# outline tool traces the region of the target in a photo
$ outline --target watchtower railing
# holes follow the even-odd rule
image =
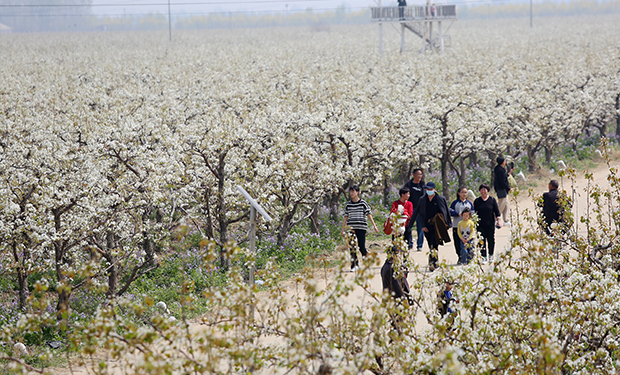
[[[434,20],[457,19],[456,5],[438,5],[434,7],[434,13],[432,7],[420,6],[394,7],[372,7],[371,12],[372,22],[406,22],[413,21]]]

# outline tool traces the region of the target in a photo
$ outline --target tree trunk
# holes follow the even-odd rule
[[[294,216],[297,206],[295,206],[293,210],[289,213],[285,214],[280,225],[278,229],[277,242],[278,247],[282,247],[284,245],[284,241],[288,235],[290,231],[291,227],[291,222]]]
[[[19,297],[19,306],[21,311],[25,311],[28,294],[28,279],[26,274],[22,270],[20,266],[17,271],[18,275]]]
[[[108,287],[107,296],[110,298],[116,295],[118,287],[118,269],[116,263],[115,257],[112,255],[112,251],[115,247],[115,239],[113,233],[109,232],[106,235],[106,250],[103,256],[107,261],[110,265],[108,272]]]
[[[310,230],[312,234],[320,234],[319,219],[319,214],[318,216],[319,209],[319,205],[315,204],[312,209],[312,213],[310,217]]]
[[[116,295],[118,287],[118,272],[117,267],[115,264],[115,258],[110,252],[106,251],[103,256],[111,265],[108,271],[108,289],[107,293],[108,298],[114,297]]]
[[[211,213],[210,203],[211,191],[211,187],[204,187],[204,194],[205,204],[204,209],[206,220],[206,224],[205,233],[206,237],[210,239],[214,239],[213,223],[213,219]]]
[[[467,185],[466,184],[467,171],[465,159],[464,157],[460,157],[459,160],[459,167],[460,171],[459,176],[459,181],[458,183],[459,187]]]
[[[527,151],[528,161],[528,172],[532,172],[536,171],[537,167],[536,152],[533,148],[529,147],[525,150]]]
[[[405,178],[405,183],[411,179],[412,179],[413,175],[412,176],[413,170],[414,168],[415,170],[415,166],[413,162],[409,162],[407,165],[407,170]]]
[[[389,207],[390,199],[389,195],[390,187],[390,183],[389,178],[388,176],[384,176],[383,183],[383,199],[385,204]]]
[[[422,169],[422,165],[426,162],[426,156],[421,154],[420,156],[419,154],[419,162],[418,167]]]
[[[12,248],[13,256],[15,261],[18,265],[16,269],[19,291],[19,307],[21,311],[25,311],[28,294],[28,281],[26,268],[24,266],[26,260],[29,259],[29,253],[25,250],[23,255],[22,253],[21,259],[17,249],[17,243],[13,241]]]
[[[71,291],[71,287],[68,282],[63,269],[66,262],[66,257],[67,249],[63,240],[58,239],[53,242],[55,261],[55,268],[58,286],[58,300],[56,309],[57,313],[57,320],[62,320],[64,314],[68,314],[69,306],[69,302]],[[65,206],[56,208],[52,210],[54,217],[55,233],[60,233],[62,228],[61,219],[61,215],[69,209],[74,203],[70,207]]]
[[[444,197],[449,197],[448,173],[448,171],[449,163],[447,159],[448,158],[445,158],[441,160],[441,164],[442,186],[442,193]]]
[[[26,311],[26,304],[28,296],[28,269],[25,264],[31,259],[29,250],[31,243],[30,238],[26,232],[22,231],[19,242],[23,245],[23,253],[20,255],[18,251],[18,241],[12,241],[12,249],[14,260],[18,266],[16,270],[17,274],[19,291],[19,307],[21,311]],[[26,210],[26,203],[35,191],[35,187],[31,186],[28,193],[21,197],[20,206],[20,217],[23,221],[23,216]],[[13,227],[15,232],[19,231],[17,224]]]
[[[477,153],[473,153],[469,155],[469,165],[478,165],[478,157]]]
[[[553,153],[553,151],[551,147],[546,147],[544,148],[545,152],[545,161],[548,166],[551,162],[551,160]]]
[[[601,126],[599,128],[600,137],[606,137],[607,129],[607,122],[603,119],[604,120],[600,122]]]
[[[340,202],[339,193],[332,193],[328,200],[328,202],[330,213],[330,217],[334,222],[338,222],[339,220],[339,214],[340,210],[339,208]]]
[[[144,231],[142,235],[143,235],[143,239],[142,246],[145,253],[145,262],[149,265],[154,264],[154,247],[148,231]],[[152,209],[151,207],[145,209],[142,219],[145,222],[149,220]]]
[[[68,314],[69,306],[69,301],[71,290],[69,285],[68,285],[66,277],[63,271],[64,259],[65,252],[61,242],[58,240],[54,242],[55,258],[55,268],[58,285],[58,300],[56,309],[57,313],[57,320],[62,320],[65,313]]]
[[[19,295],[19,306],[21,311],[25,311],[28,295],[28,279],[27,274],[25,270],[22,266],[24,265],[21,263],[17,270],[18,277]]]
[[[617,96],[616,97],[615,104],[616,114],[617,112],[616,119],[616,135],[619,139],[620,137],[620,93],[619,92]]]
[[[490,187],[493,188],[494,184],[495,176],[494,169],[497,163],[496,160],[496,154],[493,152],[489,151],[487,152],[489,159],[489,163],[488,163],[490,171],[491,171],[490,176]]]
[[[229,268],[230,266],[230,259],[225,253],[225,245],[228,241],[229,237],[228,232],[228,227],[227,210],[225,202],[225,158],[226,154],[220,154],[218,166],[218,173],[217,177],[218,181],[218,194],[217,192],[218,208],[219,236],[221,249],[220,256],[220,263],[222,267]]]

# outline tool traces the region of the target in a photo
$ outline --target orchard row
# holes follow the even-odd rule
[[[171,43],[160,33],[106,33],[3,36],[0,93],[0,225],[3,272],[18,280],[21,304],[26,304],[28,275],[37,270],[54,268],[59,285],[78,287],[88,282],[105,284],[110,295],[122,295],[136,278],[155,266],[156,250],[179,224],[190,225],[222,245],[230,239],[231,226],[248,220],[248,204],[235,188],[242,185],[276,220],[261,229],[276,234],[280,244],[295,225],[311,217],[321,203],[329,203],[335,212],[341,195],[352,182],[370,190],[388,186],[395,170],[405,165],[437,165],[442,171],[443,194],[448,195],[448,171],[454,170],[462,183],[468,171],[464,159],[472,156],[485,162],[499,155],[526,155],[533,169],[540,150],[550,155],[558,145],[575,144],[584,132],[606,132],[617,127],[620,105],[619,24],[611,18],[552,20],[531,30],[523,20],[479,24],[460,22],[453,26],[452,49],[443,54],[397,53],[397,36],[386,33],[386,58],[378,59],[376,26],[342,27],[326,32],[291,29],[179,32]],[[60,288],[58,310],[66,309],[71,288]]]

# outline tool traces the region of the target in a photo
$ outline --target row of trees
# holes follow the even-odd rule
[[[65,312],[71,291],[90,284],[106,286],[110,297],[122,295],[136,278],[156,266],[156,253],[179,223],[188,223],[223,247],[231,238],[230,229],[248,218],[248,206],[234,188],[240,184],[276,218],[275,223],[262,226],[262,230],[276,234],[280,245],[294,226],[313,216],[324,203],[337,215],[341,197],[352,183],[362,185],[365,190],[385,190],[395,170],[414,165],[436,165],[442,170],[443,194],[448,195],[448,170],[456,171],[462,184],[467,178],[466,158],[492,163],[496,154],[527,155],[532,170],[541,149],[550,155],[559,144],[575,144],[584,130],[605,133],[608,126],[617,126],[620,91],[618,49],[605,43],[619,30],[611,18],[585,33],[559,22],[536,32],[511,23],[492,35],[471,26],[457,29],[456,49],[444,55],[393,55],[382,61],[373,57],[374,38],[359,39],[359,32],[373,33],[371,29],[340,29],[338,34],[318,36],[301,30],[212,33],[208,41],[199,33],[181,34],[174,43],[162,46],[159,34],[38,36],[14,35],[4,41],[3,81],[0,90],[0,234],[4,276],[16,277],[22,306],[26,306],[30,273],[52,269],[59,288],[57,312]]]
[[[35,0],[20,1],[16,0],[0,0],[0,22],[15,32],[82,31],[161,30],[166,30],[169,26],[168,17],[164,8],[144,14],[98,15],[92,13],[92,0],[47,0],[44,4]],[[343,4],[332,10],[315,10],[308,8],[304,11],[294,10],[270,14],[246,12],[217,12],[206,15],[196,14],[185,14],[183,9],[178,9],[172,2],[172,28],[181,30],[206,29],[251,28],[298,26],[310,26],[315,30],[326,30],[335,25],[366,24],[370,21],[369,9],[353,10]],[[620,12],[620,5],[618,1],[599,2],[591,0],[537,4],[533,7],[533,17],[601,15],[613,14]],[[469,6],[459,6],[459,18],[464,19],[530,16],[529,4],[523,4],[489,4]],[[395,2],[382,4],[384,6],[396,6]],[[547,22],[541,19],[537,25]]]
[[[399,301],[376,287],[378,252],[372,252],[363,261],[362,268],[354,274],[349,273],[346,251],[335,254],[341,266],[335,269],[328,259],[323,259],[325,280],[310,269],[284,284],[272,262],[257,274],[264,282],[263,291],[248,285],[244,278],[246,262],[253,255],[246,250],[228,245],[227,254],[233,260],[226,285],[206,292],[211,308],[198,325],[190,322],[184,313],[194,301],[191,282],[180,284],[179,299],[184,311],[177,322],[168,319],[149,297],[136,301],[112,298],[89,322],[79,322],[66,335],[66,343],[79,352],[70,371],[91,370],[97,374],[186,373],[267,373],[292,372],[304,374],[468,374],[491,373],[529,374],[608,374],[618,372],[620,354],[618,338],[620,324],[619,281],[620,262],[619,228],[620,179],[617,168],[610,167],[607,176],[609,187],[598,186],[592,174],[586,175],[587,188],[577,189],[575,170],[569,169],[562,174],[570,196],[587,196],[586,214],[578,219],[587,230],[557,230],[554,237],[547,236],[534,217],[517,205],[512,212],[521,219],[513,225],[509,252],[500,252],[492,265],[484,266],[478,253],[470,264],[462,267],[441,267],[430,274],[414,263],[410,269],[411,296]],[[45,282],[36,282],[34,309],[14,325],[0,330],[0,340],[10,342],[27,334],[37,333],[45,322]],[[438,312],[445,282],[453,283],[457,302],[452,305],[453,312],[443,315]],[[213,272],[219,249],[215,242],[204,241],[200,250],[206,269]],[[51,373],[55,370],[27,364],[14,354],[8,367],[11,371]],[[137,324],[119,313],[121,309],[139,315],[156,310],[144,324]],[[603,157],[610,164],[608,143],[602,142]],[[99,353],[106,349],[105,360]]]
[[[459,16],[461,19],[510,17],[529,17],[531,9],[533,17],[537,19],[535,22],[537,26],[545,22],[544,20],[537,17],[566,16],[603,15],[618,13],[620,10],[620,2],[616,1],[609,1],[601,2],[585,0],[580,1],[560,2],[542,2],[533,4],[530,10],[530,3],[488,4],[469,6],[459,6]]]
[[[0,0],[0,23],[14,32],[84,31],[153,30],[167,30],[169,26],[168,15],[163,7],[166,3],[162,2],[159,10],[151,11],[147,14],[99,15],[92,13],[92,0],[48,0],[42,3],[35,0],[20,1],[16,0]],[[332,10],[314,12],[312,8],[301,11],[297,10],[280,14],[270,14],[246,12],[220,12],[203,15],[199,13],[187,15],[183,9],[176,6],[173,1],[172,6],[172,24],[175,29],[247,28],[283,26],[311,26],[321,29],[330,25],[363,24],[371,21],[368,9],[352,11],[343,4]]]

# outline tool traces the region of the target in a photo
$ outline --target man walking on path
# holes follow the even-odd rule
[[[500,156],[496,158],[497,164],[494,170],[494,188],[497,194],[499,210],[503,218],[504,226],[510,226],[510,217],[509,219],[510,207],[509,202],[507,196],[511,189],[508,180],[508,175],[506,169],[506,161],[504,157]]]
[[[423,179],[423,173],[421,169],[418,168],[413,170],[413,178],[406,183],[404,187],[408,188],[410,192],[409,200],[412,204],[415,211],[421,198],[425,196],[425,183]],[[408,243],[409,249],[413,248],[412,231],[413,224],[415,223],[417,232],[417,251],[421,251],[423,246],[424,238],[422,227],[423,225],[420,216],[416,219],[411,219],[405,229],[405,238],[409,238]]]
[[[451,240],[447,234],[447,228],[451,227],[451,218],[449,212],[449,208],[446,199],[442,196],[436,193],[436,185],[432,182],[426,183],[426,196],[421,198],[413,215],[412,220],[416,219],[419,214],[423,225],[423,230],[429,246],[429,271],[433,271],[437,268],[438,256],[438,245]],[[444,228],[446,237],[444,236],[438,238],[438,230]]]
[[[373,225],[375,232],[379,232],[371,213],[371,209],[368,203],[359,197],[360,190],[359,187],[354,185],[350,188],[349,192],[351,200],[345,204],[344,217],[342,227],[342,233],[343,237],[346,237],[346,225],[350,226],[356,235],[359,249],[364,258],[367,254],[365,244],[367,228],[367,220],[368,218]],[[357,256],[357,251],[351,250],[351,270],[354,271],[359,268],[359,264]]]

